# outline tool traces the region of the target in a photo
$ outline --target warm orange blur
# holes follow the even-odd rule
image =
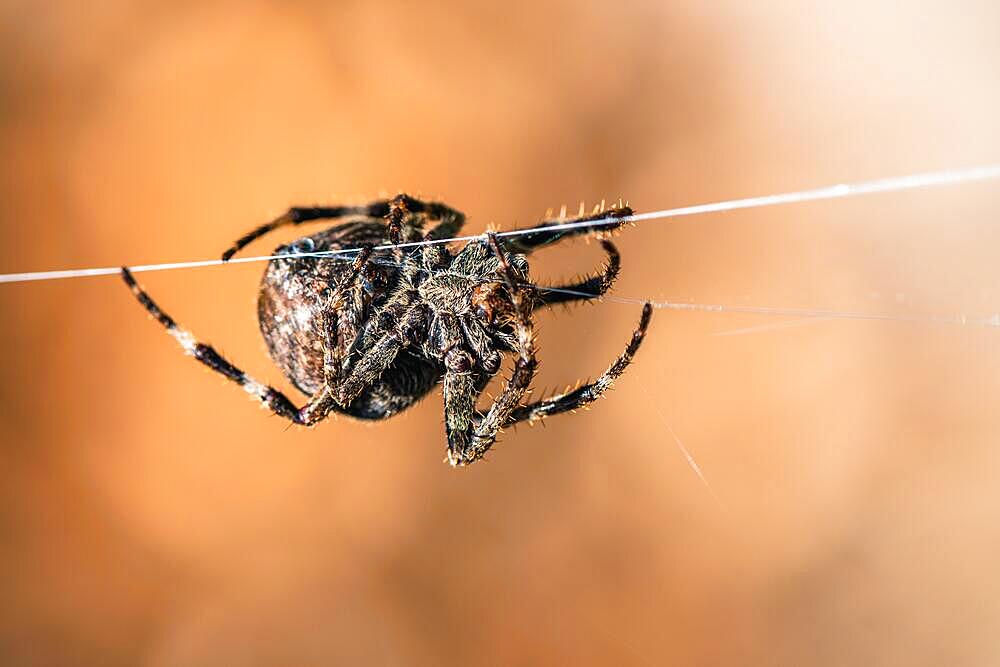
[[[593,410],[507,434],[486,463],[455,471],[445,466],[440,395],[383,425],[337,420],[300,432],[256,408],[242,392],[197,366],[143,313],[116,277],[0,286],[2,381],[0,385],[0,663],[5,665],[632,664],[988,664],[1000,661],[999,492],[1000,329],[657,311],[639,361]],[[471,232],[533,222],[549,207],[626,196],[640,211],[1000,160],[1000,9],[995,1],[942,3],[850,2],[556,2],[519,13],[496,2],[399,4],[288,2],[7,2],[0,3],[1,272],[212,258],[250,228],[293,204],[354,202],[401,190],[443,199],[468,212]],[[1000,309],[1000,185],[991,183],[642,224],[619,235],[624,270],[615,294],[635,297],[921,315],[989,316]],[[255,374],[287,388],[262,349],[253,307],[260,264],[139,276],[169,313]],[[638,306],[610,302],[542,316],[540,390],[598,374],[623,347],[639,314]],[[598,247],[577,242],[539,255],[532,267],[538,281],[565,278],[603,261]],[[670,428],[689,449],[712,487],[706,490],[675,444]],[[287,233],[251,248],[265,254]]]

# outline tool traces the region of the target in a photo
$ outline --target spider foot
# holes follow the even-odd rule
[[[454,467],[461,467],[473,464],[484,456],[486,452],[494,443],[495,439],[473,436],[468,444],[462,450],[449,448],[447,451],[445,462]]]
[[[446,457],[444,461],[452,467],[466,466],[467,463],[461,454],[450,449],[447,452]]]

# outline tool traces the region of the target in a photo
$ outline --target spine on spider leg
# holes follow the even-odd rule
[[[513,252],[527,253],[531,251],[554,243],[567,237],[613,231],[622,226],[634,213],[630,206],[625,205],[604,211],[599,207],[590,215],[564,220],[546,221],[533,228],[518,230],[514,232],[502,232],[497,235],[504,238],[505,245]]]

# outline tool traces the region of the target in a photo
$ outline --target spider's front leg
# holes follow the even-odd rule
[[[471,462],[469,446],[470,436],[474,426],[475,416],[475,403],[479,393],[472,370],[472,360],[465,351],[455,349],[446,360],[446,369],[443,381],[443,390],[445,425],[447,441],[447,460],[452,466]]]
[[[463,326],[454,314],[447,312],[436,313],[434,341],[442,353],[445,370],[443,381],[443,390],[445,425],[448,451],[447,460],[452,466],[473,460],[469,446],[475,425],[480,416],[475,411],[476,401],[501,363],[499,354],[494,352],[491,356],[473,344],[470,349],[466,347],[468,331],[463,335]],[[476,364],[473,354],[479,358],[480,372],[473,370]]]
[[[499,261],[514,307],[514,316],[517,338],[517,357],[511,377],[496,398],[493,404],[475,427],[461,457],[457,459],[449,449],[449,462],[453,465],[465,465],[480,459],[492,446],[500,429],[509,421],[511,415],[518,406],[528,390],[537,368],[533,330],[530,318],[530,305],[526,303],[522,295],[525,288],[519,282],[495,236],[491,232],[488,236],[489,244]]]

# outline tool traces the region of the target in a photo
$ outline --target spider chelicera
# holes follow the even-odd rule
[[[465,216],[447,205],[401,195],[362,206],[295,208],[243,236],[223,256],[224,261],[255,240],[280,227],[325,219],[347,219],[342,223],[278,248],[263,277],[258,300],[259,325],[273,360],[295,387],[311,398],[299,409],[281,392],[255,380],[178,325],[138,285],[126,267],[121,275],[143,307],[165,327],[187,354],[236,383],[272,411],[296,424],[312,425],[334,412],[369,420],[383,419],[407,409],[442,380],[448,463],[461,466],[477,461],[491,448],[502,428],[583,407],[600,397],[625,370],[643,340],[652,313],[646,303],[638,325],[623,353],[594,381],[543,400],[523,404],[537,366],[531,313],[537,308],[601,296],[611,287],[620,269],[620,256],[611,241],[600,240],[609,260],[603,270],[576,283],[553,289],[530,285],[527,254],[571,236],[591,235],[619,227],[633,211],[624,205],[575,218],[544,221],[521,236],[499,238],[490,233],[454,252],[443,244],[375,250],[372,246],[447,239],[459,233]],[[516,355],[512,374],[487,410],[475,406],[491,378],[500,370],[504,351]],[[359,248],[352,261],[302,254]],[[585,223],[570,229],[547,229],[565,222]]]

